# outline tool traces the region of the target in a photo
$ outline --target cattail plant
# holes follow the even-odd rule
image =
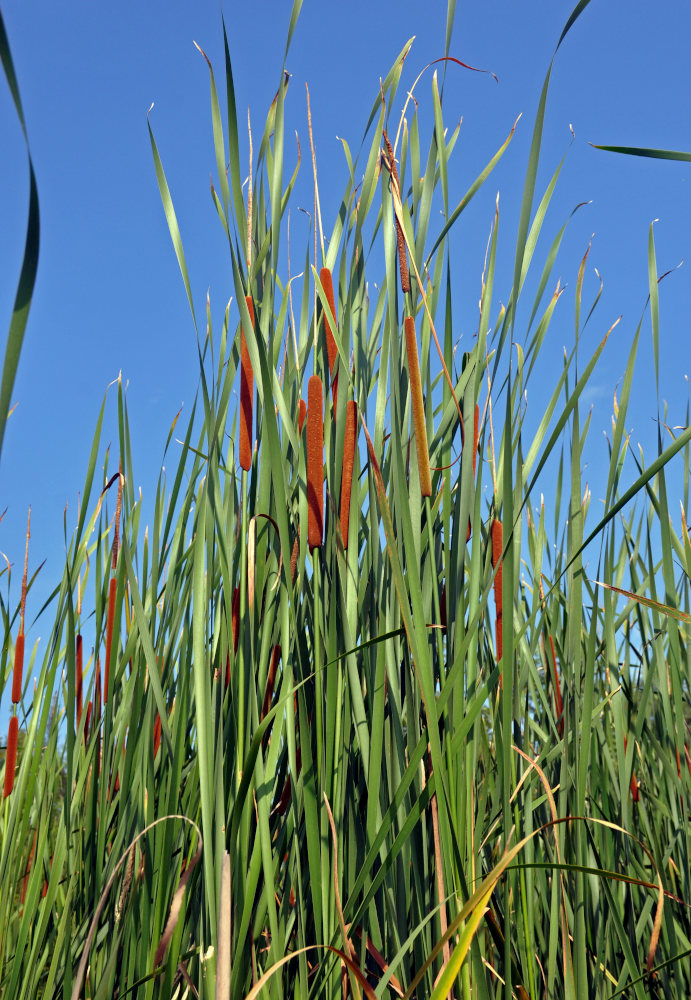
[[[260,721],[264,719],[270,710],[272,701],[278,665],[281,655],[281,648],[280,644],[275,644],[272,651],[265,692]]]
[[[80,724],[83,710],[83,640],[80,627],[78,629],[75,641],[75,662],[76,676],[75,680],[76,708],[76,724],[78,729]],[[78,575],[77,585],[78,589],[77,604],[76,612],[78,622],[81,617],[81,575]]]
[[[348,548],[349,524],[354,461],[357,438],[357,425],[358,421],[357,406],[354,400],[349,400],[347,405],[343,457],[340,504],[340,526],[344,549]]]
[[[119,544],[119,528],[122,505],[122,497],[123,479],[121,463],[118,475],[118,490],[114,523],[114,535],[112,555],[112,571],[109,586],[107,609],[106,645],[105,654],[105,671],[103,701],[107,703],[109,692],[109,683],[111,659],[111,651],[114,628],[115,611],[117,588],[117,579],[116,575]]]
[[[5,763],[4,798],[7,798],[11,793],[13,789],[17,754],[18,732],[18,719],[16,713],[13,713],[10,718],[6,750]]]
[[[401,288],[404,294],[410,291],[410,279],[404,234],[397,216],[395,216],[395,220]],[[387,132],[383,130],[383,138],[386,146],[387,154],[387,166],[392,178],[392,182],[400,193],[400,186],[394,154]]]
[[[307,490],[308,512],[308,542],[311,550],[321,547],[323,538],[323,482],[324,478],[323,457],[323,398],[322,381],[318,375],[314,374],[310,377],[308,385],[307,432]]]
[[[432,491],[431,476],[424,406],[414,318],[407,316],[404,323],[408,363],[413,421],[415,432],[421,495],[424,497],[431,496]]]
[[[479,434],[479,405],[476,403],[474,411],[473,436],[473,476],[475,480],[476,472]],[[467,530],[466,543],[471,539],[472,527],[471,518],[469,517]]]
[[[333,410],[336,414],[337,406],[338,373],[334,374],[338,357],[338,353],[329,318],[325,310],[323,314],[329,371],[332,381]],[[321,283],[333,316],[336,317],[335,298],[331,270],[324,266],[320,272]]]
[[[253,372],[244,330],[241,325],[241,372],[240,395],[240,421],[239,454],[240,465],[246,471],[250,471],[252,460],[252,449],[253,397],[254,381]],[[254,309],[252,297],[248,295],[245,299],[253,328],[254,328]]]
[[[28,554],[30,534],[31,508],[29,507],[27,523],[24,567],[22,581],[20,611],[20,623],[15,648],[12,691],[12,702],[16,705],[21,700],[25,638],[24,629],[28,571]]]
[[[502,576],[503,532],[502,523],[496,516],[491,523],[492,568],[497,570],[494,581],[494,588],[496,619],[495,627],[496,637],[496,651],[497,661],[501,660],[503,653],[502,621],[503,615]]]
[[[555,707],[559,735],[563,737],[564,729],[563,704],[560,681],[554,642],[550,632],[549,639],[552,659]]]
[[[307,405],[304,399],[302,397],[299,401],[298,410],[298,426],[299,434],[301,434],[303,429],[304,424],[307,413]]]

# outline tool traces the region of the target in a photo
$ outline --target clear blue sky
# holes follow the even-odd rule
[[[20,580],[27,506],[32,505],[31,567],[46,558],[42,594],[60,578],[63,562],[63,511],[71,532],[99,406],[107,385],[122,371],[128,390],[137,485],[151,497],[169,425],[181,404],[192,404],[198,376],[194,331],[159,198],[146,125],[148,107],[180,222],[197,308],[201,314],[208,287],[217,323],[231,292],[226,245],[209,194],[209,175],[214,172],[207,67],[192,41],[200,43],[223,81],[221,10],[217,1],[152,0],[114,4],[67,0],[2,0],[2,10],[17,72],[39,188],[42,229],[38,278],[14,395],[19,404],[7,427],[0,471],[0,548],[14,565],[14,587]],[[611,400],[647,295],[647,234],[654,218],[659,272],[688,261],[661,285],[662,394],[669,402],[671,424],[684,422],[691,273],[690,166],[595,152],[588,142],[691,149],[691,64],[688,58],[691,6],[678,0],[593,0],[562,46],[553,71],[538,194],[566,149],[568,158],[544,229],[549,240],[578,202],[593,201],[570,222],[558,275],[573,288],[579,261],[594,233],[584,300],[593,298],[596,266],[606,285],[585,349],[592,348],[620,313],[624,316],[595,375],[590,401],[595,403],[590,449],[604,457]],[[464,120],[449,179],[456,202],[523,112],[511,149],[457,230],[452,262],[459,277],[460,326],[473,333],[483,254],[498,189],[505,237],[495,294],[505,300],[511,284],[513,240],[537,100],[555,43],[574,3],[570,0],[493,0],[487,3],[458,1],[451,54],[472,65],[493,70],[500,80],[451,67],[445,97],[445,121]],[[289,57],[288,135],[298,128],[303,149],[302,204],[311,207],[304,83],[310,86],[325,230],[330,228],[347,177],[338,134],[357,148],[380,79],[410,36],[416,36],[403,79],[409,85],[426,63],[443,54],[446,2],[305,0]],[[224,4],[241,120],[249,104],[258,129],[278,83],[291,4],[287,0]],[[21,260],[28,202],[28,170],[20,132],[4,79],[0,80],[0,261],[0,340],[5,338]],[[648,319],[635,383],[639,402],[628,419],[633,435],[653,449],[655,405]],[[549,356],[558,367],[563,347],[573,343],[573,312],[569,305],[552,324]],[[103,441],[117,440],[115,393],[107,410]],[[430,116],[430,73],[416,91],[423,114]],[[308,226],[293,217],[292,237],[303,250]]]

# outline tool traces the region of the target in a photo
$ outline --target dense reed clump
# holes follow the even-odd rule
[[[313,147],[314,204],[303,275],[283,274],[289,210],[299,165],[285,142],[288,74],[283,65],[256,157],[248,128],[249,180],[241,147],[228,37],[223,109],[208,59],[216,174],[210,209],[229,239],[230,302],[218,318],[210,304],[201,338],[176,213],[151,125],[154,166],[200,344],[199,404],[166,443],[160,476],[143,504],[138,494],[126,394],[122,381],[102,403],[73,532],[31,655],[32,693],[23,682],[24,606],[33,596],[26,570],[17,609],[3,596],[3,677],[13,700],[5,755],[0,846],[0,993],[3,997],[298,998],[599,998],[690,995],[691,759],[687,747],[691,543],[669,514],[667,477],[675,475],[688,508],[691,428],[671,429],[653,457],[632,451],[627,423],[640,334],[634,334],[613,417],[602,505],[591,512],[581,477],[590,440],[579,410],[607,344],[607,328],[587,359],[580,303],[590,289],[581,274],[563,296],[557,276],[561,228],[541,258],[557,176],[537,201],[542,119],[533,131],[521,220],[515,233],[489,200],[487,254],[457,273],[452,244],[467,208],[511,146],[512,131],[476,179],[456,155],[458,107],[434,74],[406,79],[408,44],[376,88],[360,154],[348,161],[340,203],[319,206]],[[573,349],[544,395],[543,352],[568,295],[576,318]],[[469,328],[455,291],[462,284],[481,305]],[[113,463],[106,441],[112,404],[117,412]],[[506,274],[498,247],[507,241],[516,270]],[[649,251],[649,290],[657,295],[655,255]],[[563,39],[587,6],[576,6]]]

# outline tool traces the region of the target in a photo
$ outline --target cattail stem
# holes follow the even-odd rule
[[[237,654],[239,637],[240,594],[240,588],[235,586],[233,593],[231,611],[231,623],[234,653]]]
[[[79,728],[83,709],[83,642],[81,634],[79,632],[76,637],[76,708],[77,728]]]
[[[500,520],[496,518],[492,521],[491,532],[492,554],[492,567],[497,570],[494,582],[494,586],[496,617],[496,648],[497,660],[501,660],[503,652],[503,638],[502,634],[503,614],[502,579],[503,528]]]
[[[10,718],[5,759],[4,799],[11,794],[13,788],[15,773],[17,752],[18,732],[18,719],[14,713]]]
[[[479,432],[479,405],[476,404],[474,412],[473,446],[473,477],[475,481],[477,459]],[[470,540],[472,529],[470,516],[469,517],[466,542]]]
[[[321,379],[315,374],[310,377],[308,385],[307,432],[307,489],[308,511],[308,543],[311,550],[321,547],[323,538],[323,392]]]
[[[271,660],[267,680],[267,682],[260,721],[263,720],[270,710],[275,684],[278,663],[281,657],[281,648],[280,644],[276,644],[273,648]]]
[[[432,490],[427,436],[420,370],[418,356],[414,317],[408,316],[404,324],[409,373],[412,411],[416,442],[421,493],[423,497],[431,496]]]
[[[325,311],[324,316],[324,323],[329,370],[332,381],[333,409],[335,414],[337,408],[337,397],[338,375],[334,378],[334,373],[338,357],[338,352],[329,318]],[[321,283],[329,305],[335,320],[336,312],[332,275],[329,268],[323,267],[320,272]]]
[[[105,657],[105,667],[104,690],[103,700],[106,704],[108,699],[112,641],[113,636],[117,583],[116,577],[112,575],[109,585],[107,612],[106,644]]]
[[[347,550],[348,545],[349,523],[353,473],[355,450],[357,438],[357,403],[350,399],[347,404],[341,486],[340,509],[340,525],[344,548]]]
[[[549,639],[552,657],[554,686],[555,694],[555,704],[559,735],[563,736],[564,729],[563,704],[560,681],[554,644],[552,637],[550,633]]]
[[[28,859],[23,880],[21,896],[21,903],[24,904],[26,897],[27,887],[35,852],[37,837],[37,830],[35,830],[32,845]]]
[[[246,472],[251,468],[252,458],[253,387],[254,383],[253,372],[245,336],[244,328],[241,327],[241,371],[240,394],[240,423],[239,456],[241,466]],[[254,310],[252,298],[248,295],[246,301],[253,329],[254,327]]]

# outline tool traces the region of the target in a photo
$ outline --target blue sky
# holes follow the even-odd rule
[[[71,532],[97,415],[106,387],[121,373],[127,382],[137,487],[152,495],[170,422],[182,404],[191,405],[198,381],[195,335],[157,190],[146,124],[148,108],[180,222],[197,308],[201,313],[208,287],[217,323],[231,292],[227,248],[209,193],[209,175],[215,173],[206,64],[192,43],[196,39],[224,79],[220,4],[154,0],[109,5],[78,0],[2,0],[2,11],[17,71],[39,190],[42,229],[38,279],[13,399],[18,402],[5,436],[1,467],[0,548],[14,566],[14,586],[20,580],[27,506],[32,504],[31,568],[45,558],[41,594],[46,594],[62,573],[64,511]],[[659,273],[688,261],[661,285],[661,395],[668,401],[671,425],[685,421],[691,238],[690,166],[595,152],[589,142],[691,149],[691,64],[688,59],[691,7],[676,0],[593,0],[560,49],[552,74],[538,195],[564,152],[568,157],[545,226],[543,250],[577,203],[589,201],[569,225],[557,274],[573,289],[577,268],[593,233],[584,300],[592,299],[601,273],[605,289],[583,349],[588,354],[620,313],[623,317],[595,374],[589,401],[595,405],[590,447],[594,469],[606,455],[602,433],[609,425],[612,397],[647,296],[647,229],[654,218]],[[459,332],[473,333],[482,262],[497,191],[501,192],[500,268],[495,295],[505,300],[510,286],[513,243],[536,104],[555,44],[574,3],[569,0],[501,0],[471,4],[458,0],[451,54],[475,66],[493,70],[500,80],[450,67],[445,98],[445,121],[464,119],[450,174],[452,200],[457,201],[523,112],[511,149],[456,231],[452,262],[458,276]],[[311,207],[304,83],[310,85],[324,227],[329,229],[348,175],[337,135],[357,148],[380,81],[409,37],[416,36],[403,79],[409,85],[427,63],[443,54],[446,2],[381,2],[305,0],[287,63],[292,78],[288,96],[289,134],[299,129],[304,161],[296,203]],[[266,0],[254,4],[224,3],[240,120],[249,106],[258,129],[277,87],[291,3]],[[3,78],[0,84],[0,133],[3,151],[0,190],[0,338],[5,336],[21,261],[28,199],[28,169],[20,132]],[[646,318],[629,425],[651,454],[656,435],[650,323]],[[568,305],[552,325],[544,378],[557,380],[563,347],[573,343],[573,309]],[[102,441],[117,440],[115,393],[111,393]],[[417,88],[421,110],[431,122],[431,73]],[[294,218],[291,238],[303,253],[308,224]]]

